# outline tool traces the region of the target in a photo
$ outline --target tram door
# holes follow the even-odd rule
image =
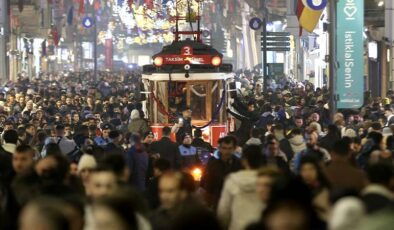
[[[212,104],[211,92],[212,86],[212,82],[208,81],[197,81],[195,82],[189,82],[187,85],[187,103],[192,111],[192,117],[193,123],[198,124],[202,124],[206,123],[211,120],[212,116],[212,108],[211,104]]]

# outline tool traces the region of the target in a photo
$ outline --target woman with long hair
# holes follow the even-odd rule
[[[311,191],[313,198],[313,204],[315,209],[319,215],[322,220],[327,220],[327,217],[329,209],[329,187],[330,189],[329,183],[324,174],[318,160],[314,157],[305,156],[301,160],[299,177],[300,176],[302,181],[308,186]]]

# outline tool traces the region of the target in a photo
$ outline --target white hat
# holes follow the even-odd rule
[[[357,136],[356,132],[352,129],[346,129],[345,134],[344,132],[344,136],[348,137],[353,138]]]
[[[329,229],[335,230],[339,230],[356,229],[358,225],[358,223],[362,220],[366,213],[365,208],[363,204],[359,199],[352,197],[345,197],[336,202],[332,209],[332,213],[331,217],[329,221]]]
[[[97,163],[95,159],[92,155],[86,154],[84,154],[80,159],[79,163],[78,164],[78,172],[82,171],[82,170],[87,168],[92,169],[96,167],[97,165]]]

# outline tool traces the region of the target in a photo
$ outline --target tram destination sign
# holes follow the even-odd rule
[[[164,56],[163,57],[163,64],[168,65],[177,65],[194,64],[198,64],[202,65],[207,64],[211,64],[212,55],[192,55],[188,56],[182,55],[166,55]]]

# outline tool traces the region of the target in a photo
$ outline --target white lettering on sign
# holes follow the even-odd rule
[[[345,76],[345,88],[351,88],[354,80],[353,73],[353,69],[355,64],[354,61],[353,54],[355,50],[354,49],[354,41],[355,31],[346,31],[344,37],[345,35],[345,50],[344,54],[345,58],[344,68]]]
[[[346,20],[355,20],[355,16],[358,10],[356,5],[354,1],[356,0],[347,0],[346,4],[343,10],[344,10],[344,12],[346,16]]]
[[[182,62],[183,60],[183,58],[179,57],[166,57],[165,60],[167,62]]]

